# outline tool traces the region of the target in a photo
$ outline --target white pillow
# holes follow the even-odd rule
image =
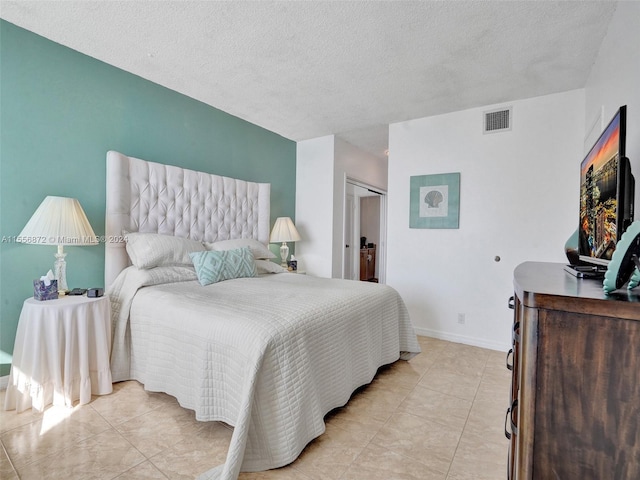
[[[249,238],[245,238],[241,239],[232,239],[220,241],[212,243],[205,242],[204,245],[207,250],[220,251],[236,249],[247,247],[249,248],[255,259],[271,259],[277,257],[268,248],[266,245],[257,240]]]
[[[202,251],[206,250],[201,242],[196,241],[185,238],[159,234],[155,233],[125,233],[126,248],[127,252],[134,266],[143,269],[148,269],[160,266],[192,266],[193,264],[189,254],[193,252]]]
[[[275,273],[279,273],[288,272],[288,270],[275,263],[268,260],[256,259],[255,262],[257,268],[258,274]]]

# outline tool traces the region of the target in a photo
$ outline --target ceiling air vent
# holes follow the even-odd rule
[[[484,120],[483,133],[493,133],[511,130],[512,118],[512,107],[508,107],[486,112],[484,112]]]

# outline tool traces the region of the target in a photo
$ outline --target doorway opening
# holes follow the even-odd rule
[[[386,279],[386,193],[378,188],[346,177],[345,191],[345,223],[344,228],[345,236],[343,262],[343,278],[347,279],[385,283]]]

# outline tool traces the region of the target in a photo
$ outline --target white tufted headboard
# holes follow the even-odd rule
[[[123,231],[166,234],[202,241],[211,242],[235,238],[253,238],[267,244],[269,239],[270,217],[270,184],[249,182],[137,159],[110,150],[107,154],[106,215],[105,238],[105,287],[110,286],[120,272],[130,264],[123,239]]]

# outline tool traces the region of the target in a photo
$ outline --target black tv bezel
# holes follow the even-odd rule
[[[615,243],[617,243],[628,226],[633,221],[634,185],[634,179],[631,173],[629,160],[626,156],[626,124],[627,118],[626,105],[619,107],[607,125],[602,131],[592,146],[587,152],[580,164],[580,172],[579,199],[582,203],[582,173],[583,165],[618,116],[619,118],[618,161],[616,176],[616,198],[617,202],[616,217],[616,236]],[[582,248],[583,243],[579,241],[578,250],[578,258],[581,263],[586,264],[608,266],[612,259],[585,255]],[[581,206],[579,202],[578,231],[582,229]]]

